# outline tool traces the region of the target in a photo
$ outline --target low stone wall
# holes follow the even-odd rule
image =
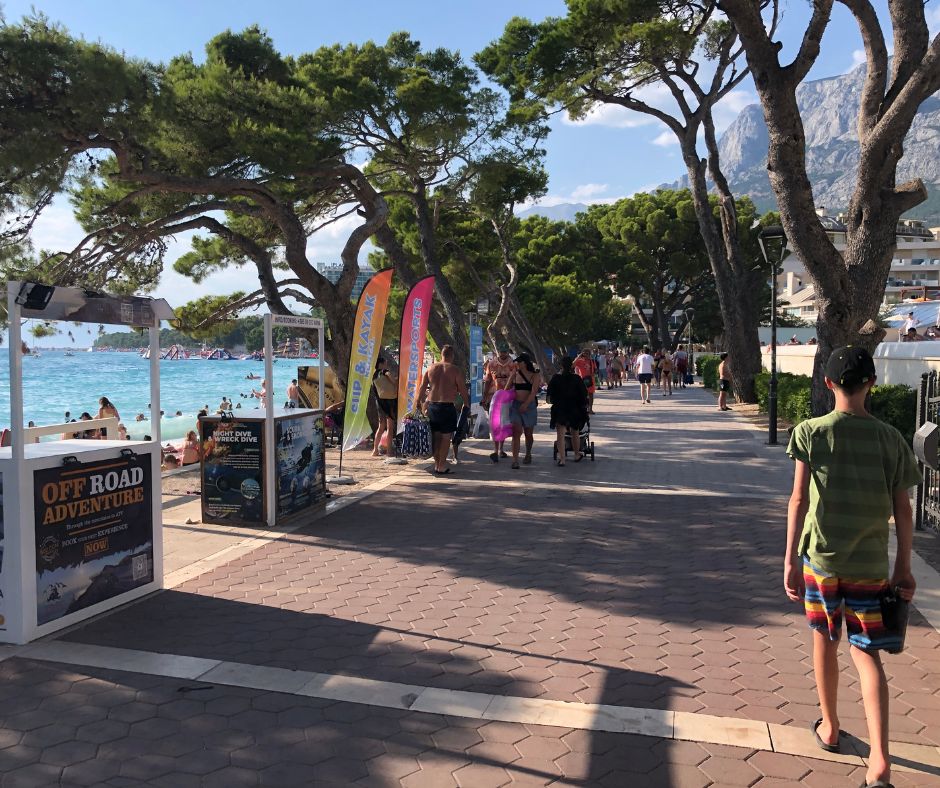
[[[885,342],[879,345],[875,353],[876,372],[880,383],[908,385],[915,388],[919,386],[921,375],[932,370],[940,370],[940,342],[926,341],[913,343]],[[801,345],[797,346],[781,345],[777,348],[778,371],[794,374],[811,375],[817,346],[813,345]],[[762,358],[764,369],[770,369],[770,349],[767,345],[763,350]]]

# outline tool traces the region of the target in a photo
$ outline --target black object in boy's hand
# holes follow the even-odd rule
[[[887,649],[888,653],[894,654],[901,653],[904,648],[910,611],[910,603],[900,597],[900,587],[888,588],[882,594],[880,600],[882,619],[886,630],[892,634],[897,634],[901,640],[897,648]]]

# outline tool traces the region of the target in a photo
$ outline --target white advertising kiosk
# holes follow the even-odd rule
[[[146,298],[113,296],[74,289],[8,282],[11,446],[0,448],[0,642],[24,644],[161,588],[163,582],[159,410],[159,324],[175,316],[166,301]],[[23,427],[22,354],[21,320],[25,318],[146,327],[150,334],[151,412],[151,441],[85,440],[30,441],[43,434],[62,433],[67,425],[30,429]],[[108,428],[110,420],[81,422],[84,429]]]
[[[266,397],[262,408],[200,418],[202,521],[209,523],[233,523],[271,527],[284,518],[299,514],[310,507],[325,505],[324,386],[319,386],[319,409],[275,407],[273,364],[273,325],[279,325],[318,331],[318,380],[323,380],[324,324],[322,319],[302,316],[268,314],[264,316]]]

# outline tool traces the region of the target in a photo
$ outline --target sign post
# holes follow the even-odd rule
[[[470,329],[470,343],[469,347],[470,355],[470,383],[469,392],[471,405],[482,402],[484,372],[483,371],[483,328],[478,324],[471,324]]]

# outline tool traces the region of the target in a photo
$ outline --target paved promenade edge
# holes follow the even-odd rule
[[[48,641],[0,651],[0,660],[18,658],[141,674],[380,707],[471,719],[629,734],[705,744],[713,744],[799,756],[860,767],[867,765],[868,743],[856,737],[847,737],[852,753],[829,754],[818,749],[808,728],[700,713],[518,697],[426,687],[340,675],[291,670],[194,657],[75,643]],[[895,768],[902,771],[940,776],[940,747],[892,741],[891,748]]]

